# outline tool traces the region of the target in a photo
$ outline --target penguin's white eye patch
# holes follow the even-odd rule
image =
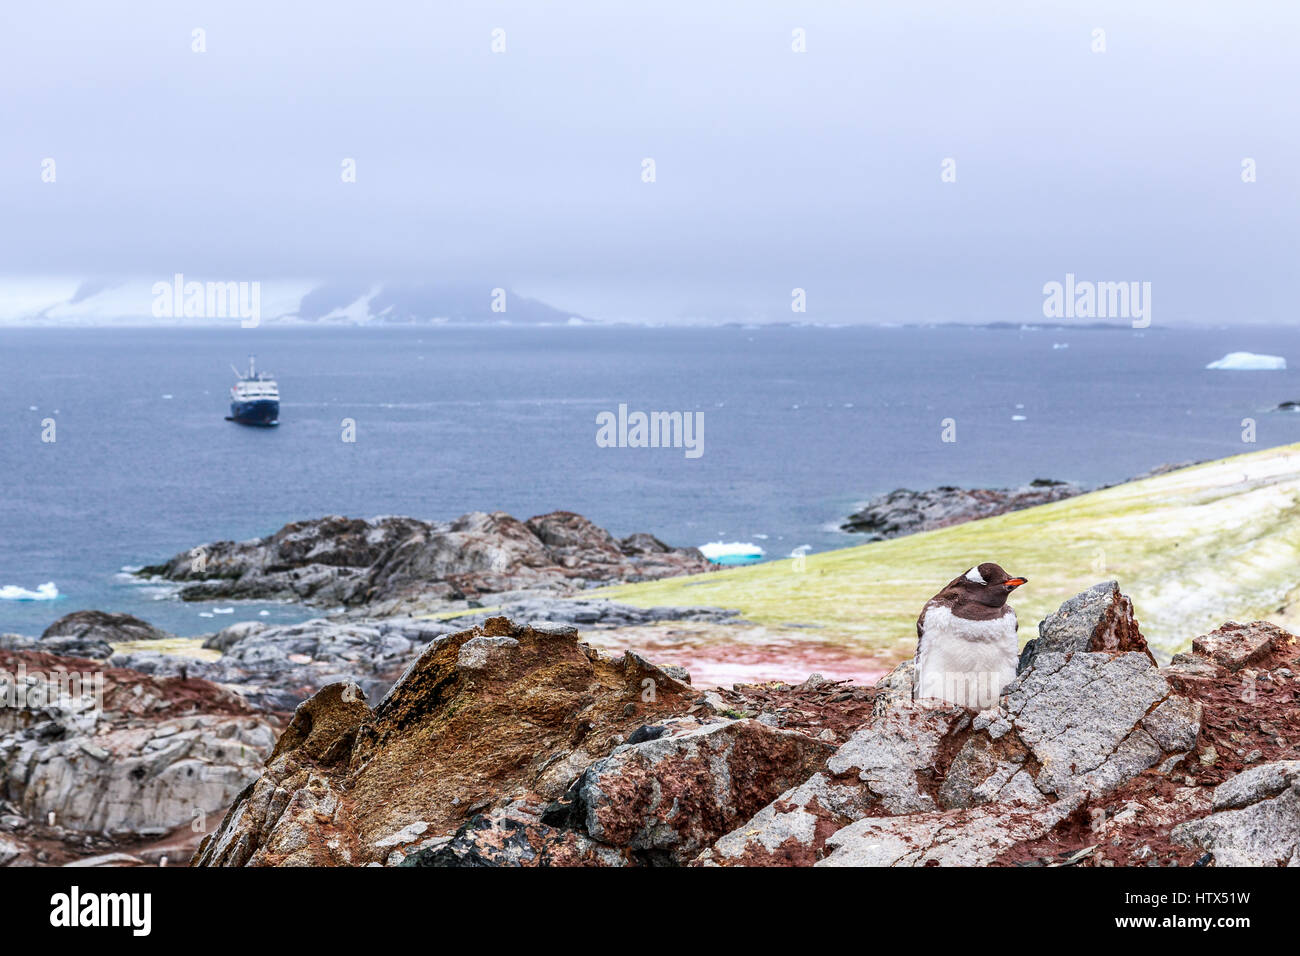
[[[976,584],[984,585],[987,583],[980,573],[977,567],[972,567],[965,575],[966,579]]]

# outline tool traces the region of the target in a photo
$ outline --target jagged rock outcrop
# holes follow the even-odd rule
[[[329,722],[331,734],[310,747],[281,745],[259,780],[238,799],[218,832],[205,842],[195,861],[202,865],[360,864],[385,861],[389,851],[376,849],[376,842],[420,822],[434,835],[449,835],[475,815],[528,791],[548,800],[558,798],[581,771],[647,722],[688,712],[698,695],[688,685],[631,655],[613,661],[578,643],[576,630],[569,626],[518,626],[496,617],[483,626],[434,639],[374,709],[358,704],[360,688],[347,701],[334,684],[300,706],[294,723],[322,726],[322,715],[347,706],[347,718]]]
[[[976,865],[1287,864],[1300,860],[1295,822],[1300,791],[1300,644],[1270,624],[1229,625],[1193,641],[1193,651],[1161,669],[1148,652],[1129,601],[1112,581],[1071,598],[1043,622],[997,706],[981,712],[910,698],[906,666],[870,690],[811,676],[806,682],[698,691],[678,669],[660,668],[632,653],[610,658],[583,644],[570,624],[488,618],[475,628],[434,636],[373,708],[355,682],[330,684],[300,705],[257,780],[242,792],[194,858],[195,865],[597,866],[676,865]],[[251,634],[242,632],[213,639],[236,649]]]
[[[188,600],[242,598],[303,600],[318,605],[366,606],[388,614],[411,602],[471,599],[483,594],[529,590],[571,591],[593,582],[634,581],[709,570],[712,566],[696,548],[672,548],[645,533],[618,540],[580,515],[561,511],[520,521],[503,512],[472,512],[450,522],[427,522],[405,517],[356,519],[333,516],[289,524],[268,537],[239,542],[224,541],[198,546],[161,564],[143,568],[139,573],[185,583],[180,596]]]
[[[1084,865],[1235,865],[1251,859],[1262,865],[1295,858],[1294,845],[1280,828],[1270,827],[1268,839],[1252,846],[1242,825],[1252,820],[1266,827],[1270,810],[1287,808],[1268,802],[1266,780],[1284,779],[1275,769],[1254,774],[1254,767],[1286,764],[1300,757],[1300,641],[1282,629],[1264,621],[1245,624],[1230,623],[1209,634],[1194,638],[1192,652],[1178,655],[1160,672],[1178,696],[1200,708],[1199,731],[1188,755],[1173,766],[1157,765],[1101,796],[1090,796],[1086,805],[1044,837],[1022,843],[1001,856],[997,862],[1019,865],[1059,865],[1063,859],[1077,858]],[[1272,855],[1255,853],[1271,846]],[[1201,822],[1213,814],[1215,823]]]
[[[22,848],[9,864],[57,861],[176,830],[198,837],[198,829],[209,826],[258,772],[282,725],[276,717],[257,713],[235,695],[205,681],[156,678],[90,661],[33,652],[0,652],[5,704],[0,710],[0,793],[6,809],[0,820]],[[173,855],[186,855],[184,838]]]
[[[552,624],[517,625],[499,616],[478,627],[434,639],[372,711],[355,685],[332,684],[301,705],[258,781],[244,792],[194,860],[199,865],[368,864],[413,858],[410,865],[500,862],[683,862],[794,783],[812,773],[833,749],[833,744],[755,720],[723,717],[677,671],[658,667],[631,653],[612,659],[579,642],[575,627]]]
[[[882,681],[881,709],[828,760],[826,771],[786,793],[746,824],[722,839],[699,861],[708,864],[925,864],[969,864],[989,862],[1014,845],[1049,831],[1073,812],[1088,795],[1102,795],[1158,763],[1166,773],[1189,753],[1199,732],[1200,704],[1174,693],[1146,649],[1129,602],[1114,582],[1106,582],[1068,601],[1040,624],[1040,637],[1027,646],[1020,675],[1004,690],[998,707],[975,714],[956,706],[913,702],[896,691],[907,684],[906,668]]]

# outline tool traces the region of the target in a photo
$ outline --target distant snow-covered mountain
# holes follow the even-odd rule
[[[218,324],[242,318],[226,304],[235,300],[234,290],[240,289],[256,303],[259,324],[422,324],[459,323],[564,325],[592,321],[544,302],[486,282],[426,280],[397,282],[359,282],[288,279],[259,280],[254,277],[224,277],[184,274],[153,277],[75,279],[40,277],[9,277],[0,279],[0,325],[66,326]],[[256,296],[246,294],[252,286]]]

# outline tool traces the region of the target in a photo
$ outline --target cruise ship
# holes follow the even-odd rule
[[[256,372],[254,357],[250,356],[248,372],[242,373],[232,365],[238,380],[231,390],[231,412],[227,419],[241,424],[259,426],[274,426],[279,424],[279,395],[277,382],[263,373]]]

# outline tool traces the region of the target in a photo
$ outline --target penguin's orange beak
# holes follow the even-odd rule
[[[1008,579],[1004,584],[1009,587],[1015,588],[1026,583],[1028,579],[1020,577]]]

